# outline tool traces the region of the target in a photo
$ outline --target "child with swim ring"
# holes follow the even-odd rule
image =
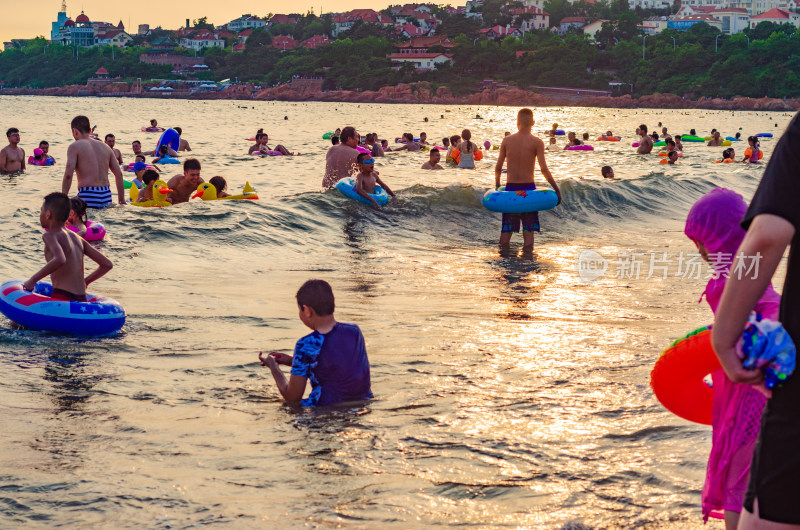
[[[762,393],[750,385],[731,382],[720,368],[711,374],[713,385],[712,424],[712,445],[702,497],[702,511],[705,521],[710,517],[724,518],[728,529],[736,529],[747,485],[751,461],[759,430],[760,420],[766,399]],[[684,232],[696,245],[702,257],[712,265],[715,273],[708,283],[703,293],[712,311],[716,313],[734,257],[746,233],[740,225],[748,206],[741,196],[731,190],[716,188],[697,201],[689,211]],[[769,284],[754,310],[768,319],[778,320],[780,297]]]
[[[138,194],[136,202],[144,202],[153,200],[153,185],[159,178],[159,174],[154,170],[148,169],[143,172],[142,179],[144,186]]]
[[[723,151],[722,155],[722,159],[716,161],[716,163],[731,163],[735,162],[735,152],[733,148],[728,148]]]
[[[78,197],[72,197],[70,201],[71,210],[67,219],[65,226],[74,228],[76,233],[83,237],[85,236],[87,229],[86,223],[88,219],[86,214],[87,204],[84,200]]]
[[[763,157],[763,153],[760,149],[758,138],[754,136],[749,136],[748,141],[749,147],[745,151],[743,162],[758,163]]]
[[[231,196],[224,191],[227,189],[227,185],[226,181],[223,177],[219,176],[215,176],[210,179],[209,183],[215,187],[217,192],[217,198],[221,198]]]

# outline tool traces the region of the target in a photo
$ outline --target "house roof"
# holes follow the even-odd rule
[[[89,17],[85,15],[83,11],[82,11],[80,15],[76,18],[75,22],[78,23],[90,23],[90,21]]]
[[[288,49],[293,49],[300,45],[298,41],[288,36],[282,36],[274,37],[272,44],[273,48]]]
[[[584,24],[587,20],[583,17],[566,17],[562,19],[561,20],[560,24],[569,23],[579,23]]]
[[[506,28],[506,26],[497,25],[489,28],[483,28],[477,32],[483,34],[487,34],[493,31],[493,32],[499,35],[506,35],[514,33],[520,30],[517,28]]]
[[[747,9],[741,8],[720,8],[710,12],[713,16],[714,13],[735,13],[746,14],[750,15]]]
[[[410,36],[414,37],[415,36],[421,36],[425,34],[425,31],[420,27],[414,25],[410,23],[403,24],[405,25],[395,27],[398,33],[402,33],[404,32]]]
[[[282,14],[276,14],[271,17],[269,21],[272,24],[296,24],[298,19]]]
[[[783,9],[773,8],[761,14],[757,15],[751,17],[751,19],[761,19],[776,20],[780,19],[783,20],[787,20],[791,18],[792,13]]]
[[[109,72],[103,67],[101,67],[94,73],[97,75],[108,75]]]
[[[329,44],[331,41],[327,36],[323,35],[315,35],[311,37],[301,42],[300,41],[300,46],[311,49]]]
[[[439,35],[437,36],[428,36],[414,37],[409,41],[395,44],[395,48],[418,48],[427,49],[439,45],[447,48],[451,48],[457,46],[457,43],[452,42],[445,36]]]
[[[246,37],[250,36],[253,32],[253,30],[252,28],[248,28],[238,33],[238,36],[241,37]]]
[[[245,50],[246,47],[245,44],[237,44],[232,47],[233,51],[241,51]]]
[[[64,23],[64,27],[70,27],[75,26],[75,22],[70,19],[69,19]]]

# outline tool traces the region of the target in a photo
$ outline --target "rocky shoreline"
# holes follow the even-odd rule
[[[360,103],[470,105],[527,106],[535,107],[576,106],[606,108],[693,109],[795,112],[800,109],[800,99],[751,98],[735,97],[730,99],[701,97],[697,99],[690,99],[671,94],[656,94],[634,98],[629,95],[614,97],[590,97],[567,99],[548,96],[514,87],[487,89],[467,95],[454,95],[447,86],[435,87],[428,83],[403,84],[384,87],[376,91],[321,91],[302,86],[289,84],[263,89],[250,85],[238,85],[223,92],[209,92],[193,93],[186,91],[174,91],[170,93],[136,93],[128,83],[116,82],[100,87],[88,85],[75,85],[42,89],[0,89],[0,95],[24,95],[86,97],[140,97],[164,99],[187,99],[210,100],[219,99],[273,101],[311,101]]]

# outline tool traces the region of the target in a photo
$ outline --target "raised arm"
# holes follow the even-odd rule
[[[536,140],[537,160],[542,174],[553,188],[558,197],[558,204],[560,204],[562,200],[560,189],[558,185],[555,181],[547,165],[545,158],[545,151],[543,142],[537,138]]]
[[[267,366],[269,367],[279,391],[284,399],[289,402],[295,402],[300,400],[304,394],[307,381],[306,377],[291,374],[288,381],[280,368],[279,364],[287,364],[286,358],[291,359],[290,356],[279,357],[280,354],[273,353],[266,357],[261,352],[258,356],[262,366]]]
[[[126,204],[125,191],[122,172],[120,168],[119,162],[117,160],[115,155],[112,150],[110,157],[109,166],[111,171],[115,177],[115,181],[118,194],[118,200],[119,204]]]
[[[741,257],[735,259],[718,308],[712,332],[712,345],[728,377],[734,382],[756,384],[763,380],[762,370],[745,370],[736,352],[736,345],[741,336],[749,315],[770,282],[787,246],[791,241],[795,232],[794,226],[784,218],[770,214],[761,214],[754,218],[736,255],[743,256],[744,262],[740,265]],[[743,265],[746,271],[752,264],[752,260],[758,260],[753,273],[741,276],[735,272],[738,266]]]
[[[495,168],[495,187],[496,189],[500,187],[501,175],[506,156],[506,143],[505,138],[501,143],[499,151],[498,158]]]
[[[51,252],[51,258],[43,268],[36,273],[27,281],[23,285],[23,290],[32,291],[37,282],[48,276],[57,270],[66,263],[66,258],[62,248],[58,242],[56,235],[50,232],[47,232],[41,236],[46,246]]]
[[[93,282],[108,273],[113,267],[112,262],[98,250],[89,243],[83,240],[83,247],[84,255],[88,257],[93,261],[98,264],[98,268],[85,278],[85,283],[87,287]]]
[[[67,194],[68,196],[70,190],[73,177],[77,162],[77,151],[76,144],[74,143],[69,146],[67,153],[67,157],[64,176],[62,183],[62,193]]]

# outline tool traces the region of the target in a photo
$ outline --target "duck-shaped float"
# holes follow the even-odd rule
[[[193,198],[201,197],[203,201],[216,200],[257,200],[258,196],[248,182],[245,183],[242,194],[236,195],[230,195],[223,197],[217,197],[217,190],[215,186],[209,183],[203,183],[199,185],[196,192],[192,197]]]
[[[153,184],[153,198],[154,199],[142,202],[136,202],[140,191],[135,185],[130,188],[130,199],[132,205],[143,207],[165,207],[173,205],[165,199],[167,199],[166,195],[174,190],[167,187],[167,183],[161,180],[156,180]]]

